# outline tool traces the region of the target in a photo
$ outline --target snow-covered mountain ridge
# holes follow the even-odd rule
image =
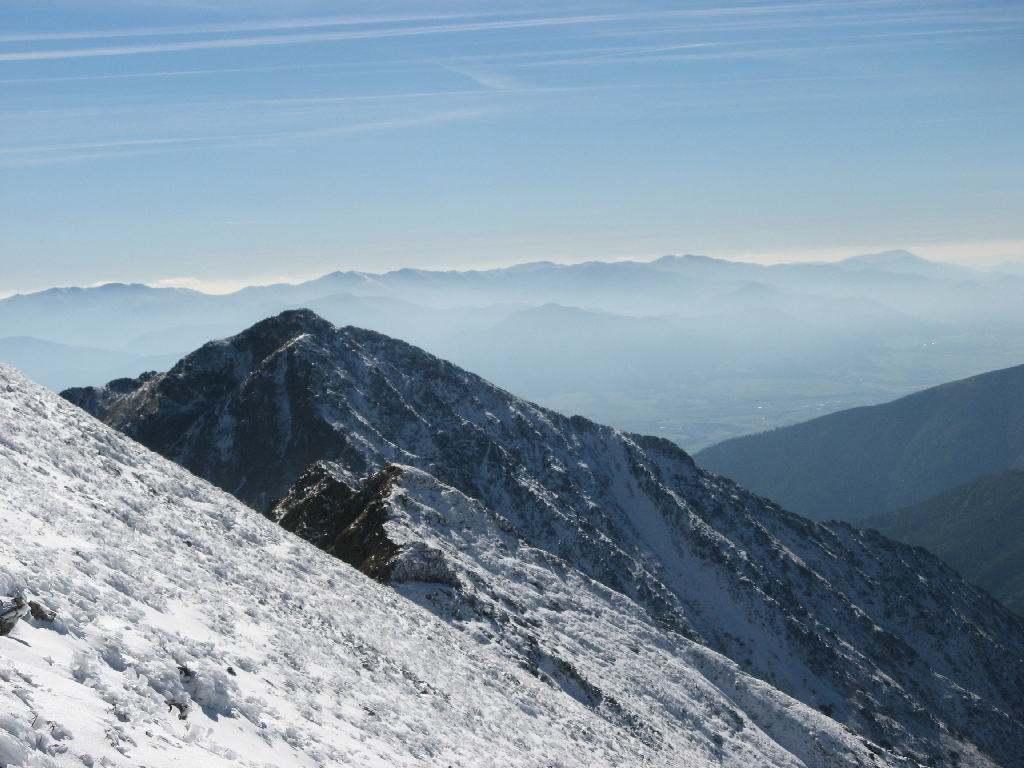
[[[386,588],[285,531],[239,502],[0,365],[0,594],[38,602],[57,613],[52,621],[25,616],[0,643],[0,765],[52,766],[291,765],[586,766],[618,765],[773,766],[905,765],[904,761],[753,677],[719,654],[666,631],[631,601],[522,541],[481,504],[413,467],[391,467],[387,493],[388,534],[409,553],[426,546],[443,555],[458,586],[408,580]],[[989,765],[966,744],[958,745],[966,765]],[[512,624],[515,631],[492,632],[500,624]]]
[[[628,599],[679,648],[684,638],[733,660],[744,672],[788,694],[873,743],[922,763],[957,765],[973,751],[963,738],[1006,766],[1024,765],[1024,622],[928,554],[842,525],[824,526],[799,518],[694,465],[688,456],[669,441],[629,434],[536,407],[414,347],[372,332],[332,326],[308,311],[274,317],[233,338],[205,345],[167,373],[142,381],[64,393],[109,423],[262,510],[286,494],[294,501],[271,513],[319,545],[345,537],[379,559],[363,570],[387,580],[441,618],[475,616],[513,659],[542,669],[519,625],[470,589],[472,572],[514,594],[532,588],[485,565],[486,556],[453,534],[447,550],[430,526],[401,524],[400,489],[412,470],[402,470],[395,486],[376,494],[375,520],[366,520],[368,533],[389,533],[375,544],[337,519],[337,506],[383,480],[377,473],[396,463],[417,469],[480,504],[497,537],[507,535]],[[541,639],[557,611],[532,616]],[[326,464],[293,489],[287,490],[306,468],[322,459]],[[435,583],[421,596],[407,574]],[[584,671],[581,691],[601,687]],[[583,662],[553,654],[578,670]],[[427,504],[442,518],[451,520],[445,509]]]

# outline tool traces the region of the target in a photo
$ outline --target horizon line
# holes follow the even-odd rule
[[[516,262],[485,267],[460,269],[426,268],[407,266],[380,272],[356,269],[336,269],[309,277],[293,277],[279,276],[262,280],[258,277],[249,282],[234,280],[203,279],[191,276],[142,280],[100,280],[87,285],[54,285],[36,290],[0,292],[0,301],[16,296],[28,296],[53,290],[89,290],[110,286],[142,286],[152,289],[181,289],[209,296],[226,296],[251,288],[264,288],[282,285],[298,286],[338,274],[348,274],[379,277],[403,271],[464,274],[501,271],[522,267],[545,265],[557,267],[568,267],[592,264],[651,264],[665,258],[698,258],[737,264],[749,264],[767,267],[780,266],[808,266],[836,264],[849,259],[901,252],[932,264],[952,266],[985,274],[1005,264],[1024,264],[1024,262],[1010,259],[982,266],[971,266],[922,257],[907,248],[892,248],[873,252],[859,252],[833,259],[821,259],[782,261],[739,256],[725,257],[694,253],[669,253],[647,259],[628,257],[613,259],[588,259],[576,261],[559,261],[544,259]]]

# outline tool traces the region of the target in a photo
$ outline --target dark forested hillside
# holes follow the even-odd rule
[[[974,481],[943,492],[919,504],[858,521],[858,528],[877,530],[889,537],[908,544],[925,547],[955,568],[964,578],[986,589],[1017,613],[1024,616],[1024,472],[1010,470],[984,476]]]
[[[818,520],[839,519],[851,521],[923,501],[936,493],[990,473],[1013,468],[1024,469],[1024,366],[1017,366],[934,387],[882,405],[856,408],[767,432],[728,440],[695,454],[698,465],[729,478],[793,511]]]

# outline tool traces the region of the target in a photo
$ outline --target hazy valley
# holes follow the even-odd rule
[[[303,284],[254,287],[218,297],[187,290],[114,285],[85,289],[57,289],[0,300],[0,357],[53,390],[163,369],[208,339],[230,335],[284,309],[308,307],[335,324],[364,327],[404,339],[542,405],[635,431],[663,435],[693,452],[725,439],[859,405],[879,403],[933,385],[1019,363],[1024,357],[1024,309],[1018,299],[1024,279],[1012,266],[984,272],[919,259],[904,251],[828,264],[757,265],[698,257],[667,257],[648,263],[531,264],[479,272],[396,271],[385,274],[335,273]],[[91,349],[54,349],[50,342]]]

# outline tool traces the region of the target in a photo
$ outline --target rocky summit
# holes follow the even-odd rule
[[[457,367],[397,340],[358,328],[333,326],[309,311],[292,311],[259,323],[236,337],[208,343],[165,373],[62,393],[104,422],[226,490],[307,540],[392,587],[412,603],[471,634],[658,752],[667,726],[652,726],[638,692],[659,689],[659,706],[696,728],[673,686],[683,685],[672,664],[696,664],[736,703],[735,718],[723,709],[718,740],[752,723],[807,765],[854,764],[859,760],[833,737],[809,739],[807,715],[766,705],[771,690],[858,740],[876,760],[939,765],[1024,766],[1024,621],[928,553],[843,524],[822,525],[792,514],[695,464],[676,444],[564,416],[526,402]],[[579,596],[583,588],[644,618],[644,633],[619,632],[613,615],[580,617],[597,609]],[[628,658],[656,648],[665,660],[664,680],[630,679]],[[615,662],[627,671],[617,677],[600,671]]]

